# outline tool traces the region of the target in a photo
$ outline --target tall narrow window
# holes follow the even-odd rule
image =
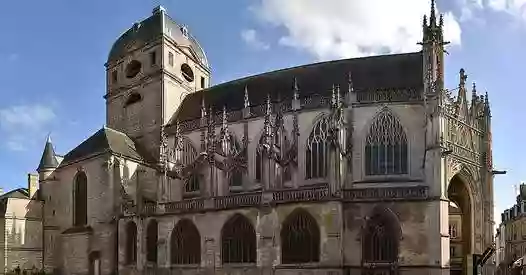
[[[199,264],[201,260],[201,238],[198,230],[191,220],[185,219],[181,219],[177,224],[173,230],[171,235],[170,246],[170,260],[171,264],[175,264],[179,265],[186,264]]]
[[[328,138],[329,122],[328,118],[324,116],[316,122],[314,127],[307,140],[307,145],[305,159],[306,163],[305,167],[306,171],[306,179],[318,179],[327,177],[328,165],[329,143]]]
[[[201,77],[201,88],[204,89],[205,87],[205,78],[203,77]]]
[[[229,185],[233,187],[238,187],[242,186],[243,182],[243,172],[238,169],[233,169],[235,170],[231,171],[229,181]]]
[[[150,62],[152,66],[155,65],[156,65],[157,58],[156,53],[156,51],[152,51],[151,53],[150,51]]]
[[[187,180],[186,178],[185,187],[185,192],[189,193],[198,192],[200,189],[199,179],[199,175],[197,174],[192,174]]]
[[[316,221],[309,213],[302,209],[298,209],[289,215],[282,225],[281,238],[282,263],[287,264],[298,263],[319,262],[320,246],[320,234],[318,225]]]
[[[256,233],[250,221],[245,216],[238,214],[236,214],[223,226],[221,238],[222,252],[222,259],[223,263],[256,263]]]
[[[157,263],[158,247],[157,248],[158,236],[158,224],[156,220],[151,220],[148,225],[147,230],[147,234],[146,238],[147,244],[147,261],[151,263]]]
[[[367,175],[385,175],[408,174],[408,153],[407,138],[402,126],[396,117],[389,110],[382,110],[374,119],[366,139],[365,154],[365,171]]]
[[[126,227],[126,247],[125,256],[126,264],[130,265],[132,264],[136,264],[137,258],[137,228],[135,223],[133,222],[129,222]]]
[[[256,182],[261,182],[262,180],[263,170],[264,156],[261,144],[262,145],[264,142],[265,135],[262,135],[259,140],[258,146],[256,150],[255,169],[255,178]]]
[[[73,209],[74,213],[74,226],[83,226],[87,224],[87,195],[88,197],[87,190],[87,177],[85,172],[78,172],[75,178],[73,189],[74,207]]]
[[[170,66],[173,67],[174,65],[174,56],[172,52],[169,52],[168,55],[168,61]]]

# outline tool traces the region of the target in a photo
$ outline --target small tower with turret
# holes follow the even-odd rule
[[[42,182],[48,179],[48,178],[53,172],[57,167],[59,163],[56,156],[50,136],[48,136],[44,148],[40,162],[37,170],[39,177],[39,182]]]

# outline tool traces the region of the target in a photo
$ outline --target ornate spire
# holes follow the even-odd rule
[[[436,15],[435,4],[435,0],[431,0],[430,18],[430,26],[436,26]]]
[[[299,90],[298,86],[297,79],[295,76],[293,79],[293,98],[294,100],[298,100],[299,98]]]
[[[352,74],[349,70],[348,77],[348,89],[349,89],[348,91],[349,93],[354,92],[354,87],[352,78]]]
[[[45,145],[37,171],[39,172],[46,169],[53,169],[57,167],[58,165],[58,161],[57,161],[55,152],[52,144],[51,141],[50,135],[48,135]]]
[[[271,144],[272,140],[272,127],[271,122],[272,106],[270,96],[270,94],[268,94],[267,97],[266,106],[266,110],[264,122],[264,127],[266,144]]]
[[[466,73],[465,75],[465,70],[462,68],[461,67],[459,74],[459,88],[465,88],[465,84],[468,76],[467,75]]]
[[[476,84],[474,81],[472,84],[472,100],[474,104],[475,102],[475,101],[478,97],[477,95]]]
[[[336,86],[334,83],[332,87],[332,92],[331,105],[332,107],[336,107],[337,105]]]
[[[205,99],[203,95],[201,105],[201,118],[205,118],[207,116],[207,112],[205,103]]]
[[[223,106],[222,119],[222,131],[225,131],[225,133],[228,129],[228,124],[227,111],[226,106]]]
[[[248,91],[248,87],[249,86],[245,85],[244,96],[244,108],[248,108],[250,105]]]
[[[340,86],[338,85],[336,85],[336,100],[335,105],[337,108],[341,106],[342,102],[342,100],[340,90]]]

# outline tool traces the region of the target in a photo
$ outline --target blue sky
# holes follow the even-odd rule
[[[359,1],[337,0],[240,0],[218,1],[143,0],[39,1],[7,1],[0,2],[0,84],[0,170],[2,174],[0,187],[7,189],[26,185],[26,172],[35,171],[47,135],[50,131],[58,153],[66,153],[104,124],[105,61],[113,41],[135,22],[149,16],[153,7],[161,3],[176,21],[187,25],[205,49],[213,70],[213,82],[217,83],[255,73],[322,60],[386,52],[396,52],[419,49],[415,45],[420,37],[421,16],[428,11],[428,3],[420,0],[381,0]],[[479,92],[488,91],[493,115],[494,162],[497,169],[507,170],[509,174],[495,178],[495,194],[499,212],[513,203],[514,197],[513,185],[526,178],[522,160],[526,152],[526,148],[522,143],[526,121],[520,118],[526,94],[523,90],[526,40],[526,16],[524,0],[438,0],[438,8],[446,14],[446,36],[452,41],[446,61],[446,86],[452,88],[458,84],[458,70],[464,66],[469,76],[468,81],[476,81]]]

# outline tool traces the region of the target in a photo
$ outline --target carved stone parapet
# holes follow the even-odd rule
[[[343,199],[352,201],[383,200],[400,200],[423,199],[429,199],[429,187],[425,186],[412,186],[410,187],[396,187],[374,188],[370,188],[348,189],[343,191]]]

